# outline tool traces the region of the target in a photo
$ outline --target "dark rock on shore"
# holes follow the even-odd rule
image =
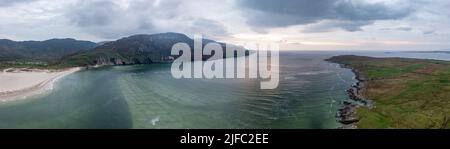
[[[372,108],[374,103],[370,100],[368,100],[363,98],[363,93],[365,88],[364,84],[365,80],[365,76],[361,75],[359,71],[347,65],[345,65],[341,64],[341,67],[351,69],[354,74],[355,74],[355,78],[357,81],[351,88],[346,91],[347,95],[348,95],[349,99],[343,102],[343,108],[339,109],[336,116],[339,123],[344,124],[338,128],[343,129],[355,129],[357,128],[356,124],[360,121],[357,115],[357,109],[360,107],[365,107]]]

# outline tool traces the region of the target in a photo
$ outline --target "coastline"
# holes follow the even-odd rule
[[[362,73],[361,75],[360,71],[348,65],[338,63],[342,68],[346,68],[351,69],[351,70],[354,74],[357,81],[354,85],[352,85],[350,89],[346,90],[347,96],[348,94],[349,99],[343,102],[343,107],[339,109],[336,116],[338,120],[338,122],[342,124],[342,126],[338,128],[340,129],[357,129],[357,124],[359,121],[359,119],[357,115],[357,109],[363,107],[368,108],[370,109],[374,107],[374,105],[373,101],[369,100],[364,97],[364,93],[366,89],[367,82],[366,78]]]
[[[354,78],[352,88],[347,91],[349,98],[345,98],[345,104],[341,104],[340,109],[337,115],[337,121],[341,122],[341,128],[384,128],[382,129],[395,128],[409,129],[416,128],[431,128],[436,129],[449,128],[449,110],[450,84],[450,61],[428,59],[402,58],[378,58],[362,56],[348,55],[334,56],[325,60],[337,64],[342,64],[338,67],[350,68],[354,74]]]
[[[26,69],[18,69],[12,68],[3,70],[0,74],[0,82],[2,82],[0,85],[0,102],[7,102],[24,99],[30,96],[38,95],[46,92],[53,89],[53,84],[60,79],[68,75],[76,72],[82,69],[79,67],[73,67],[75,68],[70,68],[59,70],[48,70],[30,69],[32,70]]]

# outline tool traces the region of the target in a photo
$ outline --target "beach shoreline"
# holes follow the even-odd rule
[[[28,97],[37,95],[42,94],[53,89],[53,84],[60,79],[68,75],[81,70],[81,67],[70,68],[57,70],[39,69],[24,69],[12,68],[6,69],[0,72],[0,102],[7,102],[24,99]]]

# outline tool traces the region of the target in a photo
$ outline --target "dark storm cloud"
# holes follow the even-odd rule
[[[423,34],[427,35],[432,34],[433,34],[437,31],[434,29],[430,30],[423,31]]]
[[[70,14],[70,19],[76,23],[78,25],[83,27],[90,26],[96,26],[107,25],[111,23],[116,16],[120,13],[119,11],[121,8],[112,2],[108,1],[100,1],[91,3],[82,2],[84,3],[79,3],[79,6],[74,9]]]
[[[26,2],[37,1],[35,0],[0,0],[0,7],[4,7],[13,5],[19,3]]]
[[[412,28],[408,27],[399,27],[394,29],[397,29],[395,30],[404,31],[409,31],[414,30]]]
[[[225,36],[229,35],[229,34],[225,28],[224,25],[217,21],[201,18],[200,19],[196,19],[193,23],[191,28],[190,29],[193,33],[206,35],[207,36]]]
[[[412,31],[413,29],[414,28],[406,27],[398,27],[396,28],[383,28],[380,30],[390,30],[405,31]]]
[[[337,21],[337,23],[329,22],[330,24],[326,25],[322,24],[323,25],[317,28],[323,28],[327,26],[337,25],[341,28],[348,31],[357,31],[361,30],[361,26],[367,25],[379,20],[392,20],[404,18],[414,11],[411,7],[394,8],[382,3],[366,3],[362,1],[342,0],[279,0],[275,1],[271,0],[244,0],[238,2],[241,7],[246,8],[246,15],[249,24],[260,28],[283,27],[294,25],[302,25],[316,23],[325,20],[332,20]],[[343,21],[346,23],[338,23]]]
[[[360,31],[362,31],[362,26],[369,25],[373,23],[373,21],[324,21],[326,22],[321,22],[304,28],[303,32],[308,33],[327,32],[333,31],[339,29],[340,29],[351,32]]]
[[[191,34],[202,34],[206,36],[223,36],[229,34],[222,23],[217,21],[196,16],[192,16],[184,5],[180,4],[184,1],[178,0],[165,1],[145,0],[134,0],[128,1],[128,6],[121,6],[113,1],[105,0],[98,0],[94,1],[82,0],[77,2],[73,9],[66,14],[67,17],[75,26],[84,31],[95,36],[108,39],[114,39],[135,34],[147,34],[161,32],[179,32]]]
[[[149,16],[148,18],[145,12],[138,11],[143,8],[137,8],[137,6],[142,7],[148,7],[152,5],[148,3],[141,3],[141,5],[130,5],[130,7],[126,9],[121,7],[117,4],[112,1],[100,0],[102,1],[91,1],[83,0],[76,3],[76,7],[67,13],[66,15],[76,26],[85,31],[96,36],[109,39],[113,39],[140,33],[145,33],[152,32],[154,28],[152,20]],[[144,2],[143,0],[138,2]]]

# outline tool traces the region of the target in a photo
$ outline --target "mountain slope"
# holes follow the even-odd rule
[[[106,43],[92,50],[71,55],[64,57],[58,65],[61,67],[80,66],[109,65],[118,65],[141,64],[146,64],[162,62],[167,62],[171,60],[171,49],[173,45],[180,42],[188,44],[193,51],[194,47],[194,40],[183,34],[177,33],[160,33],[162,34],[142,35],[136,35],[120,39],[116,41]],[[216,41],[204,39],[202,43],[203,45]],[[225,49],[225,43],[218,43],[222,45],[223,49]],[[203,57],[204,59],[209,57]]]
[[[97,44],[93,42],[76,40],[74,39],[52,39],[44,41],[21,41],[19,42],[6,39],[0,39],[0,61],[28,60],[45,60],[43,61],[59,59],[64,56],[72,54],[94,48]]]

